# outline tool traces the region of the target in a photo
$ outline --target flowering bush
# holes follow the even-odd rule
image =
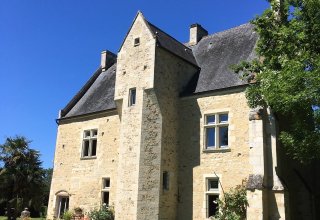
[[[224,193],[224,195],[223,199],[217,199],[219,210],[216,214],[216,215],[210,218],[213,220],[242,220],[246,219],[246,210],[248,205],[248,201],[246,195],[246,193],[245,180],[244,183],[233,188],[227,193]]]
[[[98,210],[99,209],[95,209],[90,212],[89,213],[90,220],[114,220],[114,210],[112,208],[105,205],[104,205]]]

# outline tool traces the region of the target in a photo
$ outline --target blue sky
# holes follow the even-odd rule
[[[6,137],[18,135],[23,135],[32,140],[31,147],[40,151],[44,167],[52,167],[57,127],[55,120],[57,118],[59,109],[63,108],[73,96],[89,78],[99,65],[100,61],[100,52],[105,49],[117,52],[138,10],[142,11],[146,19],[182,42],[188,42],[190,24],[198,23],[207,29],[210,34],[248,22],[269,7],[268,2],[264,0],[176,0],[160,0],[156,1],[148,0],[47,0],[0,0],[0,93],[2,97],[0,108],[1,121],[0,128],[0,143],[4,143]]]

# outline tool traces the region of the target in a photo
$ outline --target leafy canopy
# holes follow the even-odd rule
[[[280,140],[290,156],[294,159],[307,163],[320,158],[320,112],[319,108],[320,104],[320,0],[271,0],[271,9],[266,10],[263,14],[252,21],[259,36],[256,50],[259,58],[249,62],[244,62],[234,68],[237,73],[241,72],[244,77],[251,83],[247,89],[246,94],[250,107],[270,107],[278,118],[280,131]]]
[[[38,210],[43,204],[42,202],[43,190],[46,186],[44,176],[45,178],[45,171],[41,166],[40,155],[38,151],[29,148],[29,142],[25,137],[19,136],[12,138],[7,138],[4,144],[0,144],[0,161],[2,165],[0,168],[0,203],[5,202],[8,208],[15,208],[17,212],[22,211],[24,207],[31,207]]]

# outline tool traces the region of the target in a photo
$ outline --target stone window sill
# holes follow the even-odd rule
[[[220,153],[231,152],[231,149],[229,148],[221,148],[217,149],[205,149],[204,148],[203,153]]]
[[[91,156],[93,157],[82,157],[79,159],[83,160],[87,160],[96,159],[98,157],[95,156]]]

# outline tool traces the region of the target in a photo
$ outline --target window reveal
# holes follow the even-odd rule
[[[91,130],[85,130],[84,132],[83,143],[82,152],[82,156],[83,158],[94,157],[96,156],[97,146],[97,135],[98,131],[97,129],[93,129]]]
[[[129,91],[129,101],[128,106],[134,106],[136,103],[136,88],[131,88]]]
[[[102,196],[102,205],[104,205],[109,206],[109,202],[110,186],[110,178],[103,178],[102,181],[102,188],[101,192]]]
[[[205,123],[204,127],[205,137],[205,149],[211,149],[228,148],[228,114],[226,113],[221,113],[219,114],[206,115],[205,118]]]
[[[205,194],[206,198],[206,207],[207,211],[206,216],[208,219],[210,216],[214,216],[218,210],[218,206],[217,202],[216,202],[219,197],[219,179],[217,178],[206,178],[206,190]]]

